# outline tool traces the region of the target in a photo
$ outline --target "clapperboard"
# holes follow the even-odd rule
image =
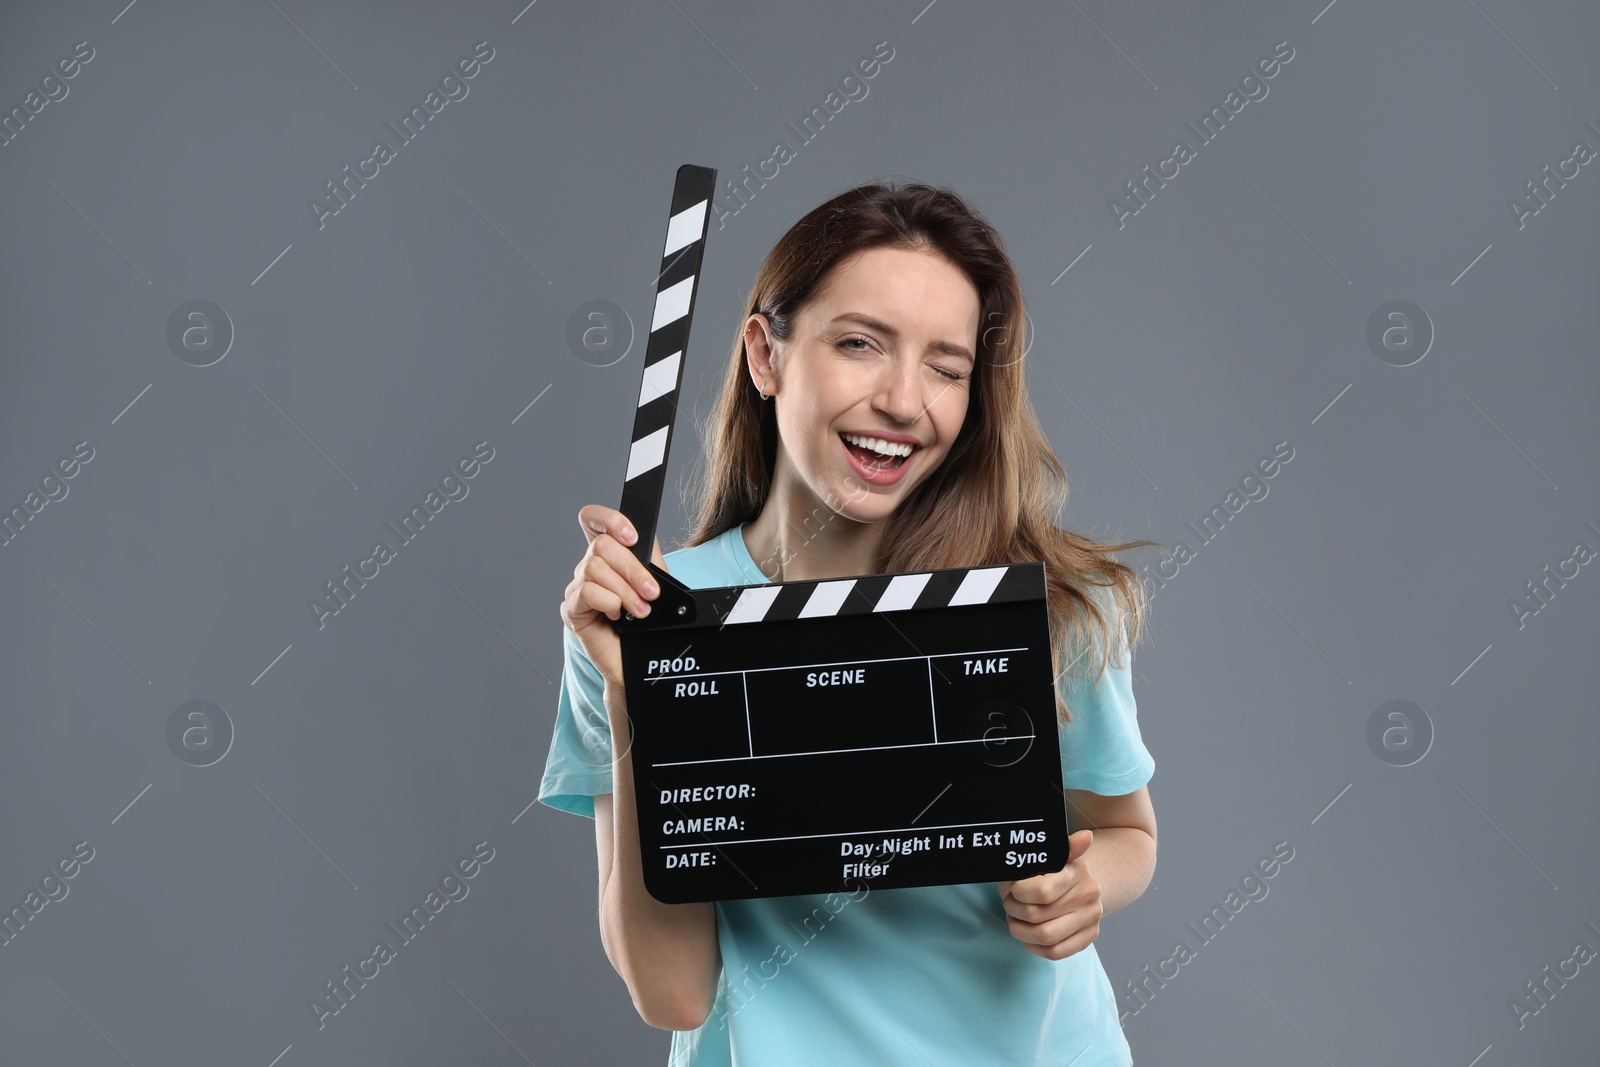
[[[712,168],[684,165],[677,172],[620,509],[639,533],[631,551],[650,569],[662,592],[643,619],[624,614],[616,621],[633,739],[631,750],[645,885],[655,899],[675,903],[891,888],[1017,879],[1062,868],[1068,852],[1043,562],[693,590],[650,561],[716,175]]]

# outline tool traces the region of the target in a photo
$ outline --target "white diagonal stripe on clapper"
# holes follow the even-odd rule
[[[664,259],[699,238],[709,201],[702,201],[679,212],[671,217],[663,254]]]
[[[931,577],[931,574],[898,575],[894,577],[884,591],[874,609],[878,612],[909,609],[913,606],[917,598]]]
[[[969,571],[949,602],[949,606],[986,603],[1008,568],[1002,567]]]
[[[725,619],[723,624],[728,624],[761,621],[777,596],[781,586],[749,588],[743,591]]]
[[[632,443],[625,480],[631,480],[640,474],[653,469],[662,463],[665,452],[669,428],[665,426]]]
[[[671,392],[676,386],[679,366],[682,354],[681,350],[645,368],[638,405],[641,407],[660,396]]]
[[[695,277],[692,275],[658,293],[653,315],[651,333],[665,325],[676,321],[688,313]]]
[[[798,617],[803,618],[836,615],[845,598],[856,583],[856,579],[823,582],[815,587],[805,606],[800,612]]]

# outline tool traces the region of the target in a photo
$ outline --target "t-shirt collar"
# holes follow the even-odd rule
[[[733,527],[723,535],[725,552],[750,584],[771,584],[772,580],[765,575],[756,564],[749,552],[742,532],[746,523]]]

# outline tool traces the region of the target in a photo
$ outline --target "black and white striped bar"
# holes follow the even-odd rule
[[[913,610],[1028,599],[1034,591],[1025,565],[1004,566],[765,585],[743,588],[722,621],[726,625],[868,613]]]
[[[658,520],[690,326],[699,282],[716,173],[714,169],[685,164],[677,172],[659,273],[620,508],[639,535],[632,549],[637,558],[648,564]]]

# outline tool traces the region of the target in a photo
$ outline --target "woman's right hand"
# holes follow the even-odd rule
[[[593,503],[580,509],[578,522],[590,544],[575,569],[573,581],[568,585],[561,607],[562,623],[576,634],[607,684],[622,686],[619,635],[605,619],[618,620],[623,610],[638,618],[648,614],[648,602],[658,597],[661,591],[645,566],[636,558],[631,550],[638,533],[619,510]],[[656,566],[668,570],[657,539],[652,543],[651,560]]]

